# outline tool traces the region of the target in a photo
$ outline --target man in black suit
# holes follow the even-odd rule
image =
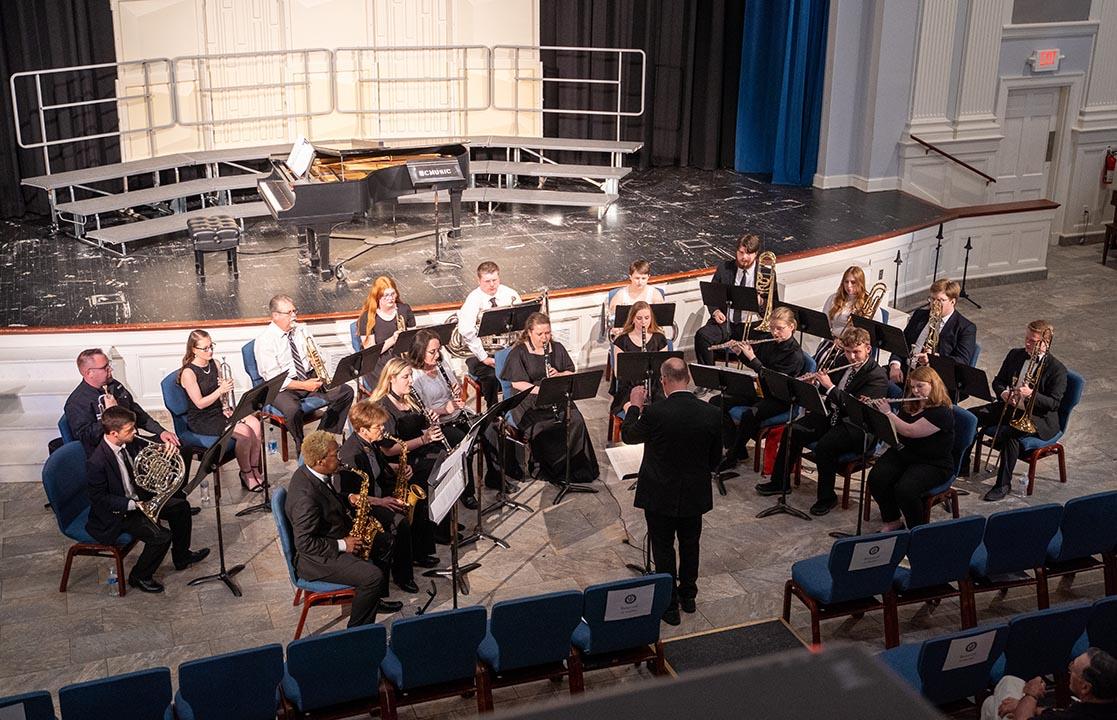
[[[995,428],[1007,402],[1010,406],[1004,414],[1004,422],[996,433],[994,448],[1000,451],[996,484],[983,496],[985,501],[999,501],[1009,494],[1014,469],[1021,452],[1021,440],[1026,437],[1052,438],[1059,430],[1058,412],[1067,384],[1067,371],[1065,366],[1048,351],[1054,331],[1052,325],[1044,320],[1035,320],[1027,326],[1023,347],[1009,350],[991,384],[999,400],[971,410],[978,417],[978,428]],[[1011,426],[1010,421],[1014,411],[1024,407],[1033,402],[1031,418],[1036,428],[1034,433],[1026,433]],[[1033,356],[1042,363],[1038,383],[1034,388],[1021,380]],[[962,468],[969,468],[970,450],[963,459]]]
[[[153,578],[154,573],[170,548],[176,570],[183,570],[208,556],[208,547],[198,551],[190,551],[192,522],[188,504],[182,496],[173,496],[163,507],[159,517],[167,523],[169,530],[155,524],[137,508],[136,500],[148,500],[153,496],[135,483],[134,465],[128,447],[135,439],[136,414],[122,406],[107,407],[101,417],[102,439],[89,456],[86,465],[90,510],[85,529],[100,543],[113,544],[122,533],[128,533],[144,543],[144,547],[128,578],[129,585],[144,592],[159,593],[164,591],[164,586]],[[178,452],[174,445],[166,444],[163,452],[171,453]]]
[[[846,416],[845,405],[849,398],[883,398],[887,393],[888,380],[885,370],[870,359],[872,350],[868,331],[850,326],[839,340],[845,359],[840,365],[854,364],[838,371],[813,373],[813,378],[817,383],[830,415],[807,414],[795,422],[791,433],[784,433],[781,439],[770,482],[757,485],[759,495],[779,495],[790,485],[790,471],[798,461],[806,444],[817,443],[813,452],[817,469],[817,501],[810,509],[811,515],[824,516],[839,503],[835,488],[838,457],[850,452],[862,452],[864,448],[864,432],[841,420]]]
[[[729,310],[729,318],[719,307],[707,307],[711,318],[696,332],[694,344],[697,361],[701,364],[712,364],[714,360],[713,351],[709,350],[710,346],[728,341],[731,338],[741,340],[744,335],[744,311]],[[761,242],[758,236],[751,234],[745,234],[738,239],[735,258],[724,262],[716,268],[712,281],[716,283],[746,287],[755,287],[756,271],[756,260],[761,251]]]
[[[324,431],[315,431],[305,437],[301,447],[304,465],[296,470],[290,481],[285,511],[292,528],[296,555],[295,564],[299,577],[305,580],[320,580],[353,586],[356,590],[348,626],[354,627],[374,622],[377,612],[394,613],[402,609],[402,602],[381,599],[386,593],[386,576],[374,562],[362,559],[355,554],[362,549],[362,539],[352,534],[353,516],[350,506],[358,500],[356,494],[343,497],[333,480],[339,466],[338,445],[333,435]]]
[[[976,326],[955,309],[961,290],[959,283],[944,278],[935,281],[929,288],[929,302],[941,307],[941,321],[938,340],[935,354],[952,359],[960,364],[971,365],[976,351]],[[910,358],[892,354],[889,364],[889,379],[902,386],[909,367],[928,365],[927,355],[922,351],[928,332],[929,308],[924,307],[913,312],[904,330],[905,339],[912,350]]]
[[[639,472],[634,505],[644,510],[656,572],[670,573],[678,582],[663,620],[672,625],[680,624],[679,605],[687,613],[695,612],[702,515],[712,508],[711,475],[721,459],[721,415],[715,407],[700,400],[689,389],[690,375],[682,359],[670,358],[661,365],[660,376],[666,398],[644,409],[645,387],[637,386],[631,392],[621,430],[624,443],[644,443],[644,454]],[[679,563],[677,571],[674,544],[677,536],[679,546]]]

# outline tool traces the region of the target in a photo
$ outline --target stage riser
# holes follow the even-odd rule
[[[107,331],[6,336],[0,352],[0,414],[27,412],[60,415],[65,396],[79,380],[73,360],[81,349],[100,346],[110,354],[116,374],[148,408],[162,408],[160,382],[167,373],[179,367],[189,331],[182,330]],[[905,261],[901,268],[899,296],[914,298],[917,305],[932,279],[936,226],[849,248],[834,250],[816,256],[778,262],[777,273],[787,301],[808,307],[820,307],[837,286],[843,269],[854,264],[864,267],[870,285],[882,275],[889,287],[886,303],[891,303],[897,250]],[[969,277],[1010,277],[1045,271],[1052,210],[959,219],[946,226],[938,274],[960,280],[966,239],[972,237]],[[605,364],[608,345],[599,341],[601,308],[607,294],[602,291],[554,299],[550,303],[555,338],[567,346],[579,368]],[[694,333],[707,319],[700,301],[699,282],[708,275],[666,283],[668,300],[677,304],[676,317],[681,333],[675,344],[677,349],[690,349]],[[239,392],[250,386],[240,358],[240,347],[259,333],[263,323],[258,321],[243,326],[208,328],[218,346],[216,358],[225,358],[232,367]],[[310,323],[330,363],[350,352],[349,320]],[[421,326],[445,320],[449,311],[420,316]],[[889,322],[902,327],[907,315],[892,310]],[[506,273],[514,278],[514,268]]]

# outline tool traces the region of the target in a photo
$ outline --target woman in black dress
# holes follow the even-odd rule
[[[519,340],[508,353],[501,375],[518,392],[532,388],[532,393],[511,412],[514,423],[531,442],[532,456],[541,466],[545,479],[555,483],[561,483],[565,476],[567,443],[563,433],[562,414],[566,408],[550,406],[536,407],[538,384],[546,377],[574,374],[575,365],[563,345],[551,341],[551,328],[548,316],[542,313],[533,313],[529,317]],[[575,406],[569,420],[570,456],[570,481],[575,482],[591,482],[599,477],[598,463],[583,418]]]
[[[234,388],[233,380],[222,380],[218,364],[213,360],[215,345],[209,334],[202,330],[194,330],[190,334],[178,379],[188,398],[187,427],[198,435],[218,436],[223,432],[234,407],[224,408],[221,398]],[[235,441],[235,452],[240,470],[239,475],[242,485],[250,491],[259,492],[263,490],[261,467],[262,427],[256,415],[249,415],[238,422],[233,434]]]
[[[951,399],[938,374],[928,365],[911,370],[903,397],[915,397],[919,400],[905,402],[896,414],[892,413],[889,399],[875,400],[878,409],[887,414],[903,446],[889,448],[877,461],[868,477],[870,495],[878,502],[884,523],[881,532],[897,530],[907,525],[909,529],[923,524],[924,505],[922,496],[927,491],[946,482],[955,471],[953,459],[954,421]]]
[[[617,357],[624,352],[659,352],[667,349],[668,345],[667,340],[660,327],[656,322],[650,305],[642,300],[632,305],[621,333],[613,342],[614,350],[614,369],[618,368]],[[622,410],[624,403],[628,401],[631,390],[637,383],[616,378],[612,393],[613,399],[610,410],[612,414],[617,414]],[[664,395],[660,385],[658,371],[652,379],[652,394],[647,402],[663,399]]]
[[[412,367],[404,358],[392,358],[386,362],[371,396],[388,414],[383,433],[403,441],[407,448],[408,461],[413,473],[410,482],[427,491],[429,478],[445,439],[437,423],[432,424],[429,417],[415,409],[409,401],[412,384]],[[418,501],[412,522],[412,545],[414,557],[418,562],[435,554],[435,541],[449,541],[448,522],[443,523],[436,538],[436,529],[429,516],[429,499]],[[400,443],[384,438],[379,443],[384,455],[393,461],[401,455]]]
[[[401,300],[399,291],[394,280],[387,276],[381,276],[376,278],[367,296],[366,301],[357,322],[357,333],[361,340],[362,348],[367,348],[375,344],[381,344],[381,354],[374,373],[379,373],[389,358],[405,353],[409,348],[395,348],[399,333],[406,329],[416,327],[416,321],[412,308]]]

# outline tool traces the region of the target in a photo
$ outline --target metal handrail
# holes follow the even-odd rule
[[[490,86],[486,81],[483,85],[486,92],[483,104],[470,104],[468,88],[471,78],[469,60],[471,52],[479,52],[484,61],[483,77],[478,80],[485,80],[492,72],[491,49],[482,45],[448,45],[444,46],[346,47],[334,49],[334,95],[337,99],[335,108],[338,113],[360,115],[381,114],[448,113],[483,111],[491,106]],[[366,85],[407,85],[411,84],[432,86],[447,85],[453,95],[462,99],[462,103],[434,108],[400,106],[367,108],[343,106],[340,99],[343,95],[339,85],[343,75],[356,73],[357,77],[354,83],[359,90]],[[441,52],[446,51],[462,56],[457,70],[459,74],[449,74],[431,77],[391,76],[380,76],[376,56],[382,54],[407,54]],[[363,57],[371,54],[377,77],[368,78],[360,77],[366,69],[363,63]],[[356,62],[345,63],[343,55],[354,55]],[[459,86],[459,90],[454,93],[454,86]]]
[[[930,143],[914,135],[909,135],[911,139],[926,148],[926,153],[933,151],[953,162],[978,175],[985,179],[987,184],[998,182],[995,178],[979,170],[971,165]]]

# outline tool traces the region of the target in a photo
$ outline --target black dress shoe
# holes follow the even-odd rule
[[[769,496],[780,495],[784,493],[785,489],[782,485],[770,482],[757,484],[755,487],[758,494],[762,496]]]
[[[163,585],[152,578],[147,579],[129,578],[128,582],[129,586],[146,593],[163,593],[165,589]]]
[[[1009,487],[1006,485],[996,485],[988,491],[983,497],[983,501],[999,501],[1005,498],[1009,493]]]
[[[696,613],[696,602],[694,598],[680,598],[680,606],[682,611],[691,614]]]
[[[461,498],[461,501],[464,507],[470,510],[478,510],[478,502],[477,498],[473,495],[466,495]]]
[[[413,564],[423,568],[434,568],[439,566],[441,562],[437,556],[432,555],[413,558]]]
[[[681,619],[678,608],[668,608],[664,613],[661,620],[668,625],[677,626],[681,624]]]
[[[203,508],[195,506],[191,506],[189,511],[191,516],[195,516],[199,514],[201,514],[200,513],[202,509]]]
[[[187,569],[190,565],[203,561],[210,553],[210,548],[204,548],[200,550],[191,552],[185,563],[175,562],[174,566],[176,570],[181,571]]]
[[[403,608],[403,603],[399,601],[381,599],[379,600],[375,614],[393,614],[398,612]]]
[[[394,581],[397,587],[405,592],[413,594],[418,592],[419,588],[413,579],[403,581]]]
[[[811,506],[810,511],[811,514],[817,516],[823,516],[838,505],[838,497],[820,500]]]

